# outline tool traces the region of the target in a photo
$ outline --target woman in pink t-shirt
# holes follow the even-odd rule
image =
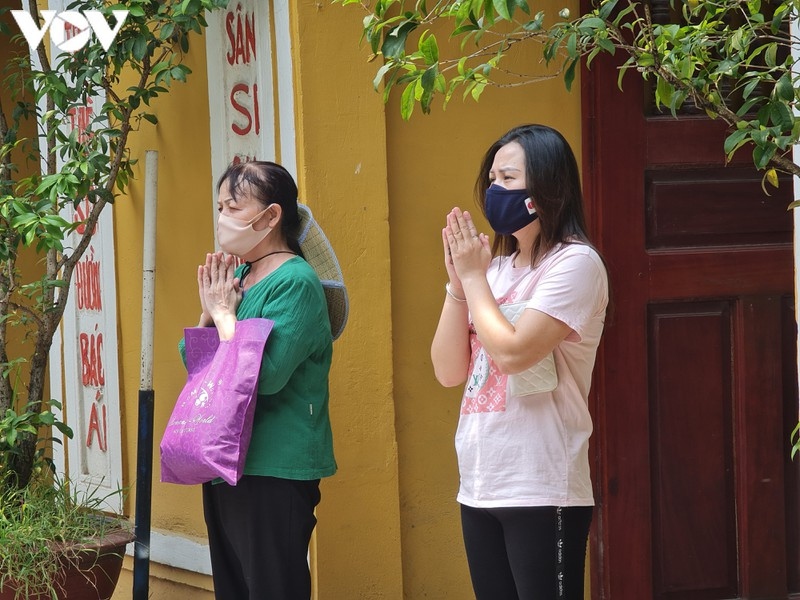
[[[539,124],[513,128],[489,148],[482,162],[476,186],[477,202],[496,234],[493,241],[478,231],[469,213],[456,207],[449,213],[442,234],[447,274],[446,295],[431,351],[436,378],[445,386],[465,385],[456,440],[461,483],[457,499],[461,505],[462,529],[476,600],[519,600],[582,599],[586,545],[594,503],[588,463],[588,441],[593,429],[587,401],[593,367],[608,304],[608,283],[604,262],[587,238],[577,162],[567,142],[556,130]]]

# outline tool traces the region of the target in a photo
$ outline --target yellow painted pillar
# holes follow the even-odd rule
[[[366,64],[364,51],[359,47],[360,15],[324,1],[304,0],[292,4],[295,77],[295,100],[299,186],[303,196],[326,231],[341,262],[350,297],[350,321],[341,339],[335,343],[331,395],[332,426],[339,473],[323,482],[313,565],[318,579],[319,600],[403,598],[393,383],[393,373],[390,238],[384,105],[370,85],[374,64]]]

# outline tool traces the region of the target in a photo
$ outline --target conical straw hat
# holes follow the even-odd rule
[[[309,207],[303,204],[298,203],[298,213],[300,221],[300,228],[298,239],[303,253],[306,260],[318,275],[324,290],[328,307],[328,312],[334,341],[342,334],[348,318],[349,310],[349,301],[341,269],[333,248],[319,225],[314,219]]]

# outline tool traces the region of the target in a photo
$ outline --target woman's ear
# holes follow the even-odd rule
[[[260,231],[267,228],[276,229],[280,222],[282,215],[282,207],[276,203],[272,203],[267,208],[262,211],[263,213],[253,225],[255,230]]]
[[[268,219],[267,224],[272,229],[276,229],[279,225],[282,218],[282,209],[281,205],[277,203],[272,203],[268,208],[266,215]]]
[[[283,216],[283,207],[276,202],[269,205],[269,212],[267,212],[267,216],[269,216],[269,226],[273,229],[277,228],[280,223]]]

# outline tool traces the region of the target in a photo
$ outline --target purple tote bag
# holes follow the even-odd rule
[[[216,328],[185,328],[185,344],[188,374],[187,382],[177,400],[160,445],[161,455],[161,482],[180,484],[199,484],[219,478],[234,486],[242,476],[252,431],[257,383],[265,344],[274,324],[272,320],[258,318],[237,321],[233,339],[220,342]]]

